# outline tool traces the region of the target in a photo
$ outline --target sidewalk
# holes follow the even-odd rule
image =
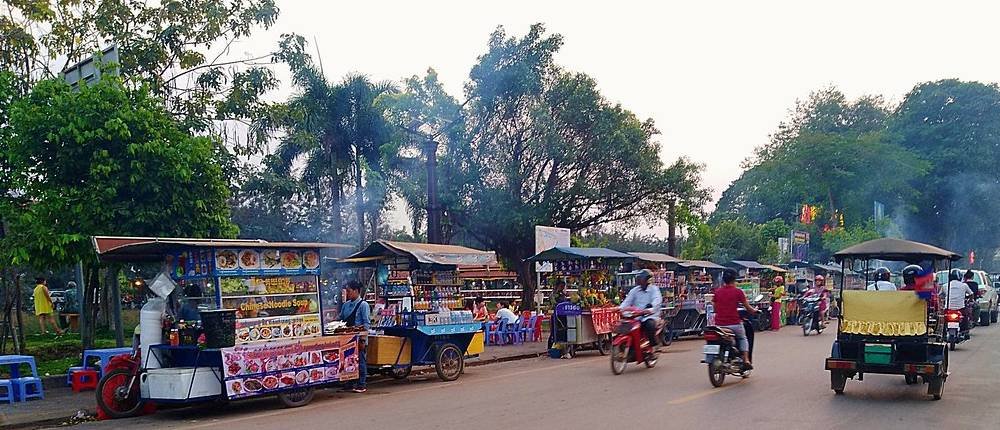
[[[80,393],[73,393],[70,387],[65,386],[65,376],[54,376],[44,380],[45,399],[13,404],[0,404],[0,428],[33,428],[51,425],[56,425],[73,420],[79,420],[78,416],[93,417],[96,413],[96,396],[94,391],[84,391]],[[469,366],[483,365],[500,361],[507,361],[538,357],[546,354],[546,341],[531,342],[518,345],[486,346],[484,351],[478,358],[467,361]]]

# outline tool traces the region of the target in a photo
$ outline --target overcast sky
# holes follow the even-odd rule
[[[280,19],[269,32],[260,32],[242,46],[247,52],[260,53],[275,45],[280,33],[295,32],[317,41],[327,76],[337,79],[350,72],[364,73],[377,80],[404,78],[434,67],[447,87],[457,98],[475,60],[485,51],[489,34],[500,24],[511,34],[523,35],[532,23],[544,23],[549,31],[562,34],[565,44],[555,61],[571,70],[584,72],[595,78],[605,96],[644,117],[652,117],[661,131],[662,159],[668,163],[683,155],[705,164],[704,178],[716,198],[740,173],[739,163],[765,142],[793,105],[812,91],[833,84],[852,97],[877,92],[896,102],[918,82],[948,78],[996,82],[999,72],[997,7],[956,1],[942,2],[837,1],[833,2],[779,1],[722,2],[718,1],[667,2],[512,0],[497,2],[452,1],[348,1],[280,0]]]

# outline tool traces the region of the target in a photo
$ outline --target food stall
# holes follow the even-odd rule
[[[368,366],[374,373],[385,373],[399,379],[406,378],[416,364],[434,366],[439,378],[446,381],[456,380],[463,371],[466,357],[474,357],[483,351],[484,343],[481,323],[473,321],[471,311],[463,310],[463,300],[457,267],[465,265],[496,265],[495,253],[458,246],[399,242],[379,240],[357,253],[338,261],[340,265],[375,268],[375,274],[368,286],[385,305],[373,315],[375,335],[368,338]]]
[[[506,300],[512,302],[522,299],[523,291],[517,280],[516,272],[509,271],[498,265],[468,266],[458,266],[458,278],[461,285],[461,293],[467,305],[477,298],[482,298],[488,301]]]
[[[635,260],[635,256],[604,248],[555,247],[528,258],[529,262],[551,262],[554,271],[546,274],[545,281],[552,285],[560,279],[566,282],[570,300],[556,306],[553,313],[552,334],[555,348],[562,350],[573,358],[580,349],[595,349],[603,356],[610,351],[611,332],[618,319],[617,307],[625,293],[614,282],[616,275],[627,270]]]
[[[108,380],[112,372],[106,374],[98,389],[99,404],[112,409],[132,396],[139,396],[137,400],[158,403],[186,403],[217,399],[232,400],[275,394],[288,407],[301,406],[310,402],[316,387],[353,380],[358,377],[358,339],[366,334],[351,330],[322,334],[319,274],[322,251],[349,246],[328,243],[269,242],[261,240],[189,239],[125,237],[93,237],[93,243],[101,262],[159,263],[161,271],[150,287],[161,297],[149,301],[143,309],[140,323],[142,350],[133,375],[117,374],[118,379]],[[121,411],[105,411],[117,417]]]
[[[725,267],[708,261],[696,260],[685,260],[678,263],[674,279],[675,286],[679,299],[671,311],[670,330],[674,337],[689,335],[701,335],[711,316],[711,296],[715,283],[713,275],[721,272]]]

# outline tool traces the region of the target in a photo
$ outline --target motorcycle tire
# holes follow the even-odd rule
[[[611,371],[616,375],[621,375],[627,367],[629,354],[629,346],[626,344],[616,346],[612,346],[610,357]]]
[[[115,419],[135,417],[142,409],[146,402],[140,397],[139,380],[134,382],[131,392],[125,394],[124,390],[133,374],[133,370],[125,368],[117,368],[107,373],[99,382],[96,391],[97,406],[110,418]]]
[[[954,341],[950,341],[949,344],[949,348],[951,351],[955,351],[956,349],[956,342]]]
[[[905,377],[904,378],[906,385],[913,385],[917,383],[918,379],[917,375],[913,374],[907,374],[903,376]]]
[[[716,358],[711,362],[707,365],[710,382],[714,387],[721,387],[724,382],[726,374],[724,367],[724,365],[720,359]]]
[[[1000,318],[1000,313],[996,310],[994,310],[990,312],[990,319],[991,323],[996,323],[998,322],[998,318]]]
[[[989,312],[982,312],[981,311],[978,325],[981,326],[988,326],[991,324],[990,319]]]
[[[802,321],[802,325],[803,335],[808,337],[812,323],[811,319],[807,318]]]

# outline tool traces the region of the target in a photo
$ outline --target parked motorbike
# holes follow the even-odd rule
[[[641,320],[643,316],[649,315],[650,311],[632,307],[628,307],[621,310],[621,318],[614,331],[610,356],[612,372],[616,375],[623,374],[628,363],[632,362],[639,363],[644,363],[647,368],[651,368],[656,365],[658,357],[655,346],[651,344],[641,329]],[[662,330],[662,321],[657,336],[659,337]]]
[[[820,302],[822,298],[818,296],[812,296],[810,297],[804,297],[799,299],[800,308],[799,321],[802,327],[804,336],[808,336],[811,331],[815,331],[820,335],[824,327],[820,317]]]
[[[740,353],[735,335],[731,329],[717,326],[710,326],[705,328],[704,337],[706,344],[703,348],[704,358],[701,363],[707,363],[709,379],[713,387],[719,387],[723,385],[726,375],[731,375],[746,378],[750,376],[751,371],[747,369]],[[752,361],[754,341],[754,324],[749,318],[747,311],[740,309],[740,314],[743,318],[743,324],[749,344],[749,357]]]

